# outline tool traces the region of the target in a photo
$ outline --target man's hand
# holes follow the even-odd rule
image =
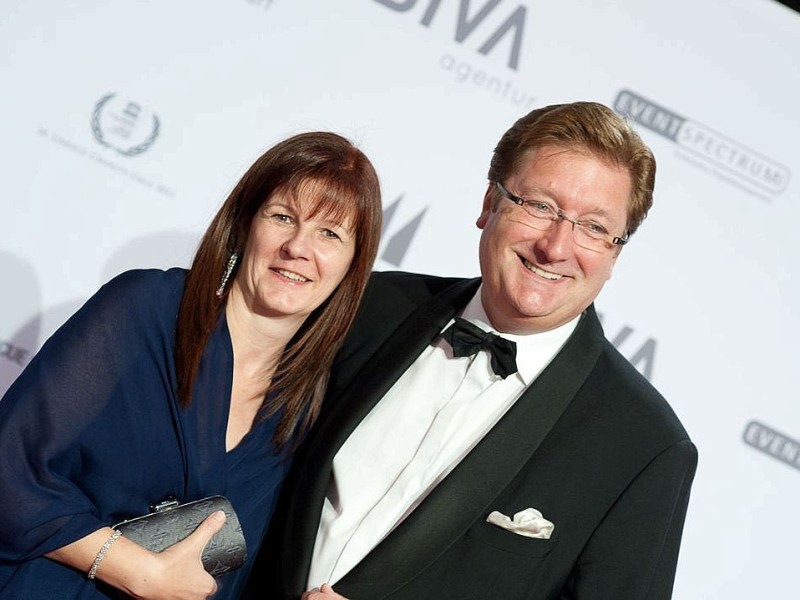
[[[306,592],[301,596],[301,600],[348,600],[344,597],[335,592],[331,586],[326,583],[320,587]]]

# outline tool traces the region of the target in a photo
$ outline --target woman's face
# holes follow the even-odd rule
[[[356,240],[351,217],[338,222],[321,210],[312,216],[309,209],[315,205],[307,198],[309,190],[304,187],[295,195],[284,191],[275,191],[254,216],[234,285],[242,295],[247,305],[254,313],[273,318],[287,317],[301,322],[330,296],[348,272],[354,256]]]

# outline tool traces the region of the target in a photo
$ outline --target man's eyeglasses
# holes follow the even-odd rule
[[[590,220],[577,220],[566,216],[562,210],[545,201],[526,200],[509,192],[500,182],[493,182],[496,187],[504,197],[518,205],[532,218],[523,223],[537,230],[548,230],[563,220],[571,222],[574,242],[579,246],[589,250],[600,252],[607,250],[616,245],[622,246],[628,242],[628,235],[626,234],[621,237],[614,236],[602,225]]]

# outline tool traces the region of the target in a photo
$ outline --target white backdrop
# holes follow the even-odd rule
[[[4,124],[0,144],[3,184],[0,208],[0,394],[5,390],[53,330],[108,278],[129,267],[187,265],[200,233],[240,175],[261,152],[280,139],[302,131],[328,128],[350,137],[371,157],[381,175],[387,220],[379,267],[453,275],[477,275],[477,218],[493,144],[515,119],[535,106],[584,99],[600,101],[630,115],[660,161],[654,210],[618,261],[615,274],[597,301],[608,336],[667,397],[699,447],[700,456],[675,588],[675,599],[795,597],[800,479],[800,419],[792,340],[800,337],[797,230],[800,219],[800,157],[794,146],[800,135],[800,15],[772,0],[617,0],[613,3],[527,0],[210,0],[190,3],[171,0],[114,3],[86,0],[47,4],[6,0],[0,27],[0,112]]]

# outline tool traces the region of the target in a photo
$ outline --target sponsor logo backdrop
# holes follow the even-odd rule
[[[349,136],[369,154],[382,176],[386,223],[378,268],[477,275],[477,218],[491,150],[502,132],[520,115],[539,105],[583,99],[599,100],[628,115],[657,154],[659,171],[654,210],[622,255],[614,276],[597,302],[609,338],[666,395],[700,448],[701,459],[685,533],[675,592],[677,599],[780,597],[796,594],[796,500],[800,495],[800,415],[791,340],[800,338],[800,264],[796,242],[800,211],[798,137],[800,15],[771,0],[677,0],[668,4],[620,0],[606,5],[526,0],[339,0],[335,6],[315,0],[146,1],[120,4],[83,0],[49,7],[12,0],[0,25],[3,134],[0,138],[4,191],[0,199],[0,392],[4,392],[44,341],[105,280],[127,268],[187,265],[201,231],[244,169],[269,145],[296,132],[326,128]]]

